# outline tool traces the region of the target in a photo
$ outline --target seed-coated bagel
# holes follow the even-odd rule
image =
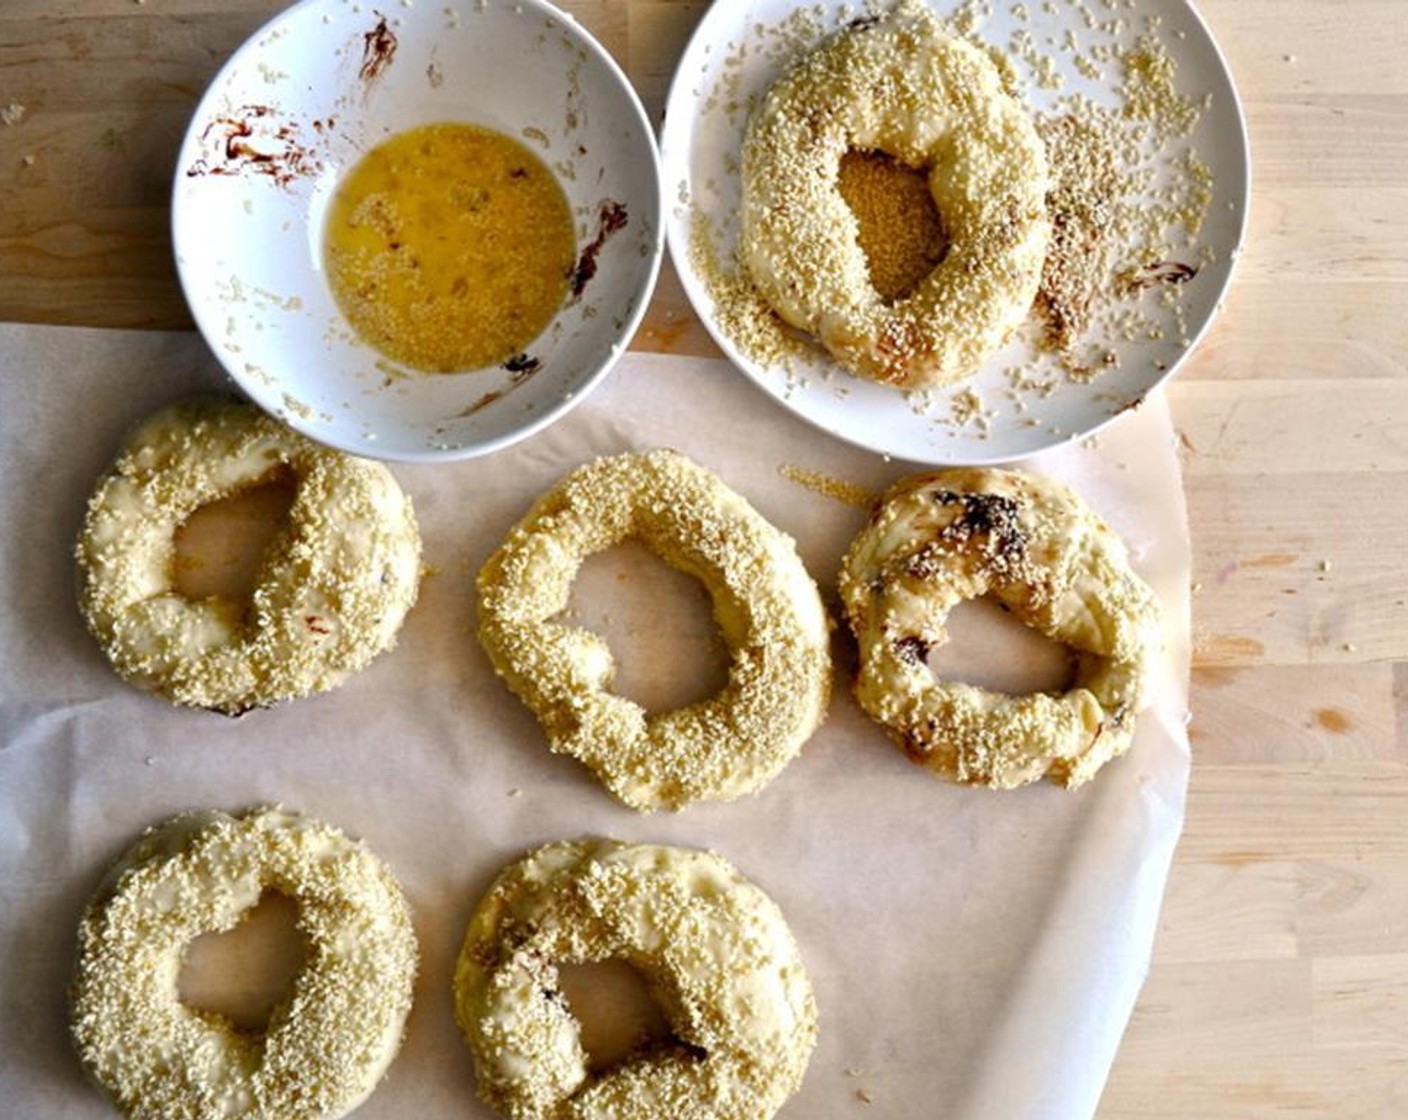
[[[123,1115],[138,1120],[333,1120],[356,1107],[375,1087],[397,1053],[410,1003],[418,953],[406,902],[392,874],[369,850],[329,825],[277,809],[265,808],[234,816],[217,811],[185,813],[148,830],[109,873],[82,918],[72,1002],[72,1030],[82,1062]],[[186,949],[198,935],[233,928],[268,888],[294,899],[309,952],[288,1000],[273,1010],[266,1032],[258,1036],[237,1029],[222,1015],[189,1007],[180,1000],[178,979]]]
[[[233,714],[333,688],[393,644],[398,627],[416,598],[420,571],[420,539],[411,504],[385,466],[320,446],[249,405],[213,398],[188,400],[155,413],[130,434],[91,498],[76,550],[81,611],[116,672],[131,683],[176,703]],[[291,474],[297,489],[285,525],[268,549],[249,608],[218,597],[193,602],[175,590],[175,532],[197,508],[273,479],[281,470]]]
[[[829,624],[817,590],[797,554],[793,542],[711,472],[676,452],[659,450],[598,459],[570,473],[538,500],[479,574],[479,637],[498,673],[540,719],[552,750],[573,755],[588,765],[616,798],[639,810],[676,809],[698,800],[726,801],[759,789],[791,760],[824,717],[830,686]],[[561,618],[583,557],[635,537],[669,564],[698,578],[708,590],[730,657],[729,680],[716,696],[674,711],[656,714],[609,690],[615,662],[601,637]]]
[[[955,782],[1007,789],[1045,778],[1075,788],[1130,745],[1159,640],[1157,600],[1130,566],[1123,542],[1072,490],[1050,478],[1006,469],[951,469],[902,479],[884,495],[845,558],[838,586],[861,653],[856,692],[862,706],[916,762]],[[924,661],[930,650],[948,641],[944,623],[953,605],[989,594],[1021,620],[1079,655],[1075,685],[1065,693],[1010,696],[956,681],[936,679]]]
[[[1004,90],[996,64],[978,48],[947,33],[936,15],[923,3],[903,2],[882,18],[857,21],[805,56],[779,78],[750,118],[743,150],[741,252],[758,291],[785,321],[817,338],[840,364],[862,377],[910,389],[941,385],[967,377],[1003,346],[1027,315],[1036,294],[1051,232],[1045,204],[1049,175],[1045,150],[1028,111]],[[950,242],[946,255],[912,293],[888,305],[875,289],[859,239],[857,219],[840,192],[841,158],[849,151],[880,151],[925,172]]]
[[[697,850],[593,840],[549,845],[505,869],[478,905],[463,942],[454,982],[457,1017],[472,1052],[482,1099],[510,1120],[584,1120],[589,1117],[640,1120],[767,1120],[799,1086],[817,1037],[814,997],[796,944],[776,903],[720,857]],[[598,1075],[589,1073],[577,1023],[558,987],[558,964],[626,960],[642,971],[675,1036]]]

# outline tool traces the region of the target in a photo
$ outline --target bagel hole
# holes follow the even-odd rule
[[[1072,688],[1078,677],[1083,655],[1022,622],[994,597],[989,596],[959,604],[950,611],[946,627],[950,641],[929,651],[925,662],[937,679],[963,682],[980,688],[1015,696],[1040,692],[1059,693]]]
[[[287,523],[296,492],[296,482],[290,470],[280,467],[258,482],[230,496],[206,504],[196,509],[176,531],[173,582],[177,593],[193,601],[219,599],[242,606],[248,605],[258,584],[263,559],[272,542]]]
[[[890,304],[909,296],[945,257],[950,243],[944,221],[928,186],[928,169],[913,167],[884,152],[853,149],[841,156],[838,179],[840,193],[857,220],[859,243],[868,265],[871,283],[884,302]]]
[[[644,973],[624,958],[588,963],[564,963],[559,965],[559,990],[579,1027],[581,1044],[586,1052],[590,1072],[600,1072],[620,1064],[641,1051],[670,1043],[678,1044],[665,1013],[655,998]]]
[[[291,998],[296,978],[308,958],[307,940],[297,924],[298,906],[294,900],[275,890],[265,890],[256,905],[242,915],[237,925],[230,930],[203,934],[195,938],[188,947],[177,982],[181,1001],[194,1010],[219,1015],[241,1031],[256,1034],[266,1031],[275,1008]]]
[[[631,539],[585,558],[573,586],[567,613],[569,620],[600,635],[611,649],[616,669],[611,689],[652,713],[671,711],[704,700],[720,692],[728,682],[729,655],[713,615],[711,597],[700,580],[665,563],[644,545]]]

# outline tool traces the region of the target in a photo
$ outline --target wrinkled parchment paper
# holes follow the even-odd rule
[[[848,639],[837,637],[840,670],[828,722],[770,787],[740,802],[643,817],[615,804],[575,760],[549,755],[534,718],[498,683],[473,637],[473,574],[538,492],[588,457],[668,444],[704,462],[794,538],[834,613],[836,569],[864,511],[797,482],[811,471],[874,490],[915,468],[848,447],[792,418],[722,362],[631,354],[579,409],[545,433],[481,461],[393,469],[416,503],[430,572],[397,647],[336,692],[235,719],[172,708],[119,682],[86,632],[73,605],[72,543],[87,496],[125,429],[159,404],[222,381],[200,340],[191,336],[3,326],[0,330],[0,525],[0,898],[0,1098],[8,1115],[78,1118],[111,1114],[82,1074],[67,1039],[66,996],[79,914],[106,867],[144,827],[182,809],[280,802],[360,834],[401,878],[413,908],[423,959],[404,1050],[358,1117],[485,1117],[452,1016],[450,982],[457,947],[475,900],[501,866],[539,843],[589,835],[713,847],[775,897],[799,940],[817,992],[822,1034],[802,1089],[782,1113],[791,1117],[873,1116],[1073,1120],[1092,1115],[1147,964],[1187,783],[1188,547],[1183,496],[1166,405],[1157,394],[1090,445],[1060,450],[1032,466],[1070,481],[1120,531],[1165,605],[1168,645],[1154,707],[1143,716],[1134,750],[1075,794],[1045,785],[1002,794],[951,787],[908,763],[850,699]],[[621,690],[656,704],[692,700],[722,664],[700,590],[637,550],[622,547],[587,563],[576,591],[580,618],[606,628],[621,661]],[[978,613],[961,631],[974,671],[1007,658]]]

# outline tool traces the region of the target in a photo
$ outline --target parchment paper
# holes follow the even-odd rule
[[[393,469],[415,500],[431,572],[395,649],[336,692],[235,719],[172,708],[119,682],[84,629],[73,605],[72,543],[86,498],[125,429],[157,405],[222,380],[195,336],[0,326],[0,437],[3,441],[0,655],[0,1098],[12,1116],[103,1117],[109,1108],[83,1077],[67,1038],[66,997],[78,916],[105,868],[146,826],[182,809],[280,802],[360,834],[398,873],[413,907],[423,960],[405,1047],[358,1117],[486,1117],[450,1008],[452,964],[470,909],[499,868],[537,843],[591,835],[715,848],[777,900],[801,944],[821,1010],[821,1038],[802,1089],[782,1115],[815,1118],[875,1116],[1075,1120],[1092,1114],[1147,965],[1169,861],[1182,821],[1187,772],[1188,550],[1183,496],[1166,405],[1157,394],[1090,445],[1061,450],[1031,466],[1071,481],[1122,534],[1164,603],[1168,644],[1154,708],[1144,714],[1133,751],[1075,794],[1044,785],[1002,794],[951,787],[908,763],[850,698],[850,639],[837,635],[839,672],[829,719],[796,760],[762,793],[733,804],[644,817],[615,804],[576,761],[550,755],[534,719],[496,680],[474,638],[473,577],[483,559],[539,492],[594,455],[668,444],[707,464],[794,538],[834,612],[836,567],[864,512],[792,480],[810,470],[875,490],[915,468],[848,447],[797,421],[721,362],[632,354],[573,415],[528,442],[478,462]],[[702,596],[686,578],[623,548],[588,563],[576,596],[583,617],[609,629],[622,661],[622,690],[659,702],[698,695],[700,672],[718,672]],[[1003,659],[978,618],[963,630],[975,664]]]

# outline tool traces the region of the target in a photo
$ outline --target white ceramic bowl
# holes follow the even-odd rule
[[[258,404],[322,443],[367,456],[399,460],[462,459],[496,450],[535,432],[566,412],[609,371],[636,329],[657,278],[663,243],[659,163],[652,128],[629,81],[605,51],[571,17],[541,0],[449,0],[375,7],[338,0],[303,0],[271,21],[241,47],[218,74],[196,109],[178,159],[173,197],[173,231],[179,275],[198,326],[229,374]],[[357,338],[334,302],[323,267],[324,214],[340,178],[369,148],[406,129],[446,121],[480,124],[524,141],[557,174],[575,215],[579,252],[595,261],[595,274],[525,351],[536,365],[431,375],[400,367]],[[624,206],[626,225],[601,237],[605,211]]]

